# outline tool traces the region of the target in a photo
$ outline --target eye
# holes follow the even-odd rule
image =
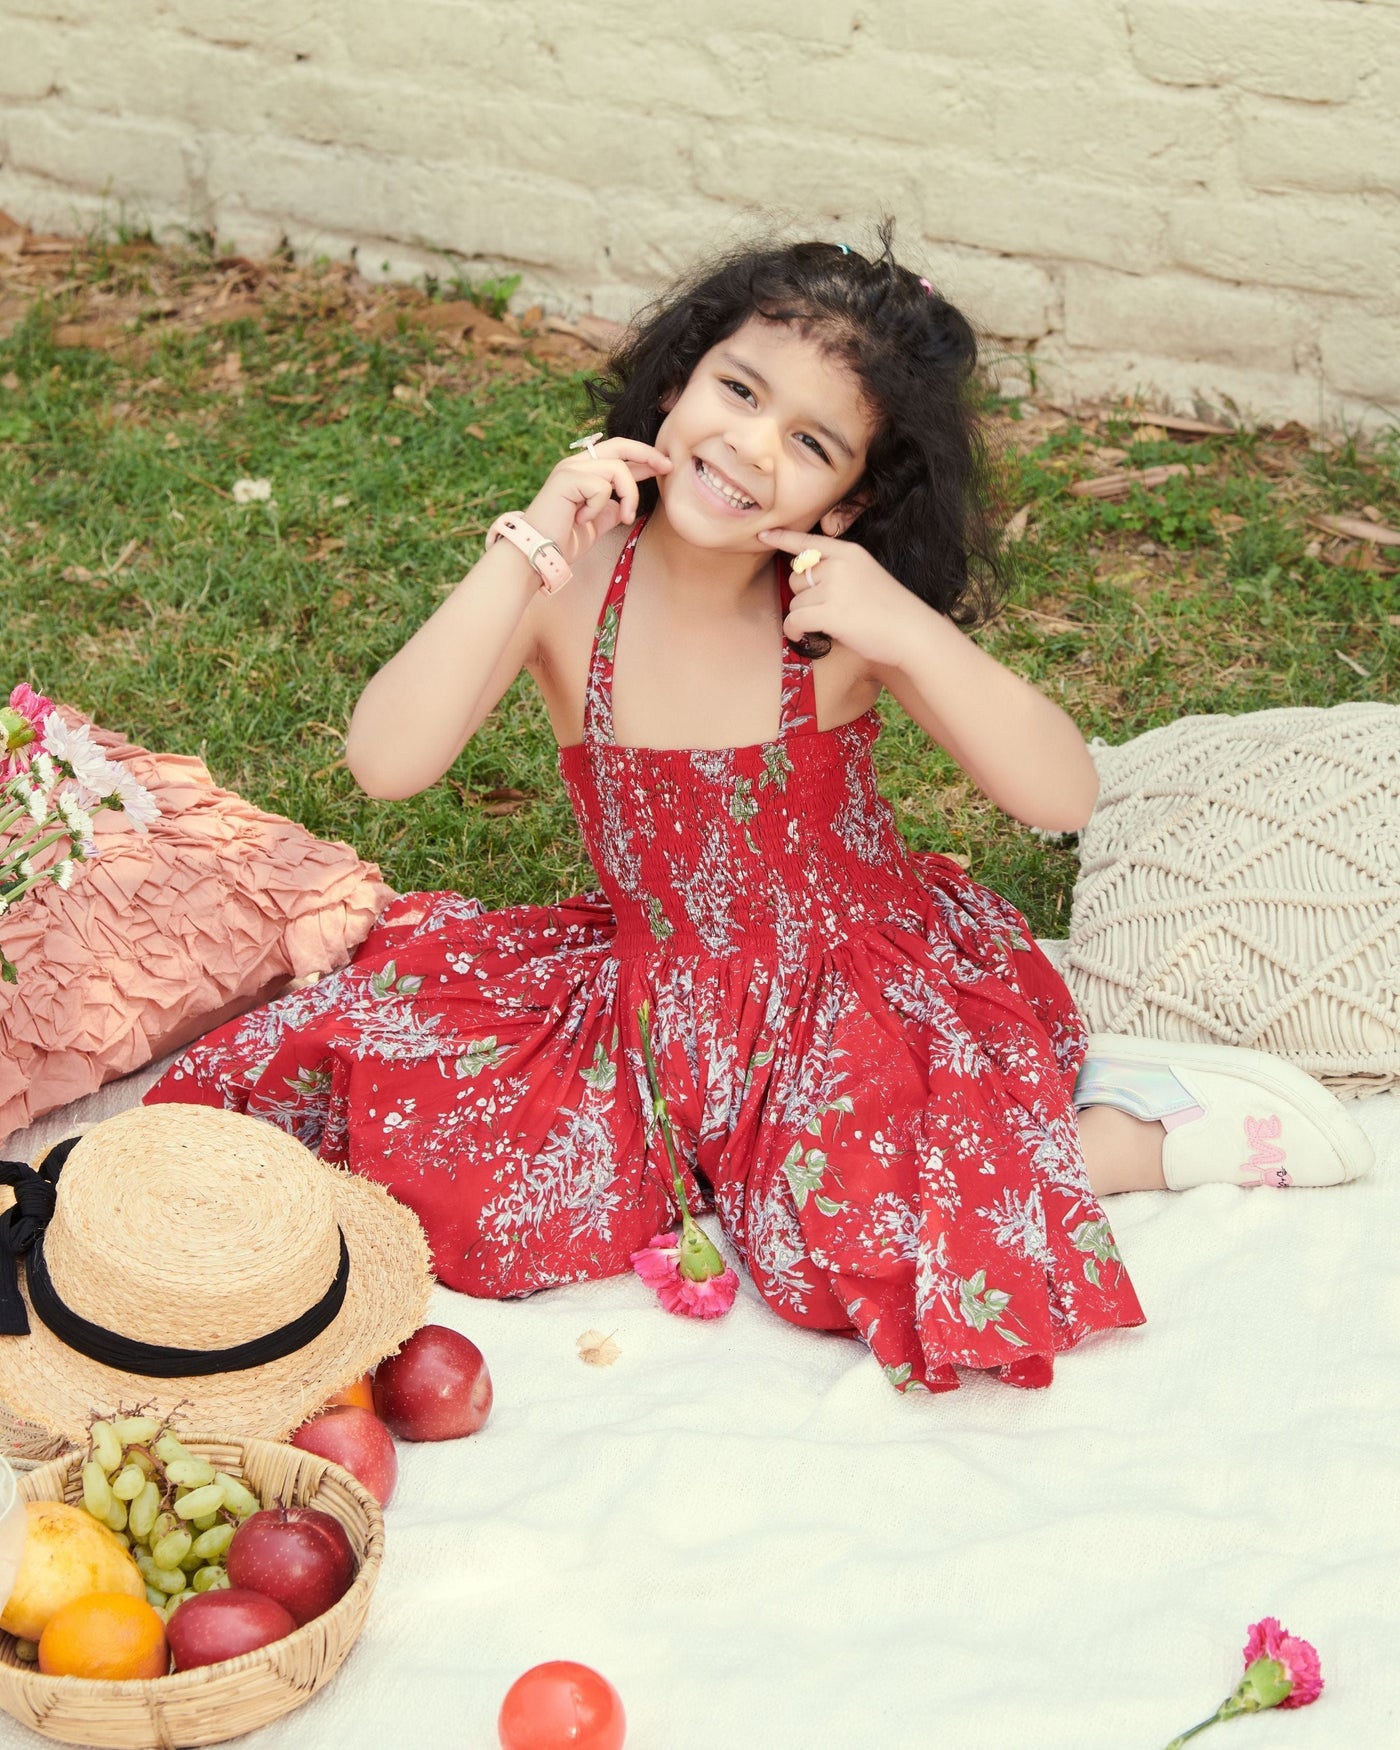
[[[814,438],[803,432],[799,437],[799,442],[809,447],[822,461],[829,462],[830,458],[823,446]]]
[[[737,396],[748,401],[756,404],[752,391],[739,381],[725,378],[720,378],[721,384]]]

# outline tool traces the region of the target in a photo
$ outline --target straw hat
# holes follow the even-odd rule
[[[399,1347],[422,1322],[431,1288],[427,1244],[416,1216],[368,1179],[318,1160],[301,1142],[263,1120],[200,1106],[159,1104],[127,1110],[48,1152],[43,1178],[12,1168],[18,1207],[0,1219],[0,1278],[10,1273],[12,1250],[24,1255],[23,1290],[8,1297],[0,1280],[0,1327],[29,1333],[0,1335],[0,1436],[18,1456],[38,1456],[60,1436],[80,1442],[94,1416],[149,1408],[202,1432],[282,1439],[332,1394]]]

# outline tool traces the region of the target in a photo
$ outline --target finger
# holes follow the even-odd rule
[[[788,552],[794,556],[805,548],[816,548],[827,558],[838,544],[824,537],[814,536],[809,532],[784,529],[760,530],[759,539],[767,544]]]
[[[622,437],[602,439],[592,447],[591,455],[600,458],[617,458],[646,467],[652,474],[669,470],[672,465],[671,459],[654,445]]]

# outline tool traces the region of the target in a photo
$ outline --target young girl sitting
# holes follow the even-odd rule
[[[885,688],[996,804],[1029,825],[1062,832],[1085,824],[1098,788],[1084,740],[1062,711],[961,632],[988,612],[986,555],[968,322],[923,280],[894,262],[885,237],[878,260],[821,242],[738,254],[700,272],[649,315],[592,389],[608,429],[555,466],[528,507],[496,521],[481,560],[366,688],[349,729],[348,764],[370,795],[401,799],[439,780],[523,668],[541,688],[560,747],[560,766],[603,891],[494,913],[452,893],[406,895],[389,908],[349,969],[219,1031],[179,1060],[149,1098],[220,1103],[267,1118],[386,1186],[422,1217],[442,1281],[474,1295],[507,1296],[617,1272],[677,1215],[663,1142],[652,1122],[638,1016],[645,1002],[691,1208],[713,1207],[763,1298],[788,1320],[860,1334],[897,1386],[955,1387],[958,1369],[990,1369],[1017,1386],[1048,1383],[1057,1351],[1143,1316],[1098,1200],[1107,1193],[1204,1181],[1333,1184],[1365,1170],[1367,1141],[1320,1085],[1283,1063],[1252,1052],[1103,1038],[1087,1064],[1082,1019],[1018,912],[943,856],[910,853],[875,785],[876,701]],[[1267,1175],[1247,1143],[1270,1134]]]

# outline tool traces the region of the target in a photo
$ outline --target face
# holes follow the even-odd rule
[[[666,415],[655,441],[674,466],[658,483],[667,519],[680,535],[698,546],[767,552],[757,540],[759,530],[783,528],[843,535],[862,507],[852,495],[864,472],[867,449],[877,430],[854,373],[815,341],[790,326],[754,318],[701,357],[683,391],[662,405]]]

